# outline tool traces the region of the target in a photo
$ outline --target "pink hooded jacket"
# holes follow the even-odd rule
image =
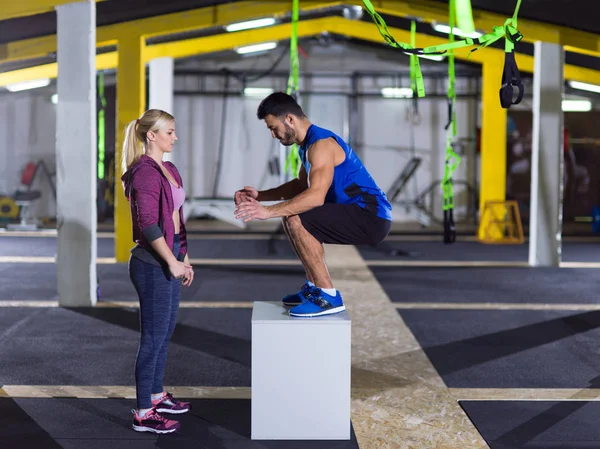
[[[168,180],[157,163],[150,156],[144,155],[131,168],[125,172],[121,178],[125,191],[125,195],[130,203],[133,229],[133,239],[137,244],[150,252],[154,252],[150,243],[160,237],[164,237],[169,248],[173,249],[174,237],[174,224],[172,218],[174,207],[171,189]],[[180,250],[179,255],[175,255],[179,260],[183,260],[187,252],[186,228],[184,223],[183,206],[180,210]],[[182,186],[182,179],[175,165],[170,162],[163,163],[178,184]]]

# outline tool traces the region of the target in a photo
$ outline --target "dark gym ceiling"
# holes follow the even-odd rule
[[[222,4],[235,3],[241,0],[108,0],[97,3],[97,27],[126,21]],[[595,33],[600,35],[600,23],[593,12],[593,2],[589,0],[522,0],[518,17],[554,25],[560,25]],[[52,12],[33,16],[0,21],[0,43],[54,34],[56,33],[56,14]],[[513,14],[517,0],[471,0],[473,9],[498,13],[507,17]],[[566,52],[566,63],[594,69],[600,71],[600,58],[577,53]],[[402,18],[390,16],[383,16],[389,26],[408,29],[410,21]],[[22,62],[0,64],[0,72],[26,67],[32,63]],[[519,53],[533,55],[533,44],[523,42],[515,49]],[[437,35],[429,24],[417,24],[418,32]],[[382,42],[381,46],[363,41],[362,45],[395,51]],[[444,6],[448,7],[448,0],[431,0]],[[503,48],[503,42],[500,41],[493,45],[498,48]],[[418,0],[406,0],[422,5],[426,2]],[[369,15],[364,13],[362,20],[371,21]],[[468,68],[471,64],[462,61],[460,65]],[[37,63],[51,62],[48,58]]]
[[[560,25],[600,34],[600,24],[595,13],[594,1],[586,0],[522,0],[519,17],[551,24]],[[101,26],[124,21],[164,14],[213,5],[236,2],[236,0],[172,0],[168,1],[160,0],[109,0],[97,3],[97,25]],[[48,13],[29,17],[0,21],[0,43],[52,34],[56,33],[56,18],[55,13]],[[473,8],[498,13],[509,16],[513,13],[517,0],[471,0]],[[439,3],[448,4],[448,0],[433,0]]]

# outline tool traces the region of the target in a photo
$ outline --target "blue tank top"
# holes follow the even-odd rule
[[[391,206],[384,192],[380,189],[359,158],[348,144],[340,137],[330,131],[312,124],[308,130],[303,144],[299,148],[299,155],[306,172],[310,174],[310,165],[306,156],[307,149],[318,140],[330,138],[334,138],[344,151],[346,156],[344,161],[334,168],[333,180],[325,199],[325,203],[356,204],[384,219],[391,221]]]

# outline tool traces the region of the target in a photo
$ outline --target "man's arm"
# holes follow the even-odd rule
[[[305,183],[307,187],[300,193],[289,200],[270,206],[266,207],[271,217],[278,217],[296,215],[320,206],[324,204],[325,198],[333,180],[335,165],[335,153],[337,144],[329,139],[317,141],[308,151],[307,157],[311,165],[310,175]],[[306,173],[304,170],[304,175],[306,178]]]
[[[298,177],[277,187],[270,189],[258,192],[258,196],[256,199],[259,201],[273,201],[288,200],[299,194],[307,188],[306,172],[303,166],[302,166]]]

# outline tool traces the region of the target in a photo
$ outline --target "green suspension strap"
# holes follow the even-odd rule
[[[418,55],[410,53],[410,66],[411,88],[413,92],[413,101],[416,102],[417,97],[424,97],[425,93],[424,84]],[[416,47],[416,21],[412,19],[411,24],[411,47],[414,48]]]
[[[508,108],[513,104],[518,104],[522,98],[523,87],[513,53],[515,43],[520,41],[523,37],[517,28],[517,17],[520,6],[522,0],[518,0],[513,16],[507,19],[503,26],[495,26],[491,32],[477,38],[468,38],[439,45],[422,48],[416,48],[408,44],[396,41],[389,31],[385,22],[375,10],[370,0],[362,0],[365,8],[373,20],[383,38],[390,46],[402,49],[405,53],[419,55],[442,55],[451,50],[473,46],[477,46],[469,54],[481,48],[485,48],[503,37],[506,39],[505,46],[505,73],[502,80],[501,99],[502,108]],[[420,66],[418,66],[417,83],[418,97],[424,97],[425,93]],[[509,92],[512,96],[512,86],[517,86],[519,90],[519,97],[514,101],[510,97],[510,102],[506,101]]]
[[[420,72],[419,60],[418,56],[414,54],[410,54],[410,82],[412,93],[412,99],[411,122],[414,126],[420,124],[420,116],[418,108],[418,94],[419,84],[423,85],[422,76],[419,80]],[[416,20],[411,20],[411,45],[416,46]]]
[[[97,178],[100,179],[105,179],[105,115],[106,101],[104,89],[104,75],[101,71],[98,76],[98,88],[100,109],[98,113],[97,140],[98,149]]]
[[[455,11],[457,24],[462,33],[466,34],[470,34],[474,32],[475,28],[472,13],[471,0],[456,0],[455,7]]]
[[[299,68],[298,45],[298,31],[299,9],[299,0],[293,0],[291,29],[292,29],[290,44],[290,73],[288,79],[287,90],[287,94],[292,96],[299,102]],[[285,171],[290,174],[293,178],[297,177],[299,172],[300,164],[298,148],[297,144],[293,144],[287,157],[285,167]]]
[[[419,64],[417,55],[411,54],[410,57],[410,79],[412,94],[411,103],[411,107],[409,111],[408,118],[410,125],[410,139],[411,157],[416,158],[415,127],[419,125],[421,120],[418,104],[417,79]],[[411,45],[416,47],[416,20],[411,20]],[[414,194],[416,198],[418,195],[418,182],[417,173],[416,172],[412,175]]]
[[[416,104],[416,98],[423,95],[418,95],[419,82],[424,93],[422,76],[420,82],[418,79],[419,74],[421,74],[420,70],[419,57],[415,54],[409,54],[410,58],[410,77],[411,87],[413,94],[413,104]],[[411,24],[411,46],[414,48],[416,45],[416,21],[412,19]]]
[[[455,226],[453,214],[454,203],[453,188],[453,174],[460,162],[460,157],[454,150],[454,141],[457,135],[456,116],[455,67],[454,52],[451,48],[448,53],[448,92],[447,96],[448,104],[448,122],[445,127],[446,131],[446,148],[444,176],[441,184],[443,193],[443,212],[444,234],[444,243],[454,243],[456,236]],[[450,0],[450,8],[449,21],[450,31],[449,38],[451,44],[454,40],[455,10],[454,0]]]

